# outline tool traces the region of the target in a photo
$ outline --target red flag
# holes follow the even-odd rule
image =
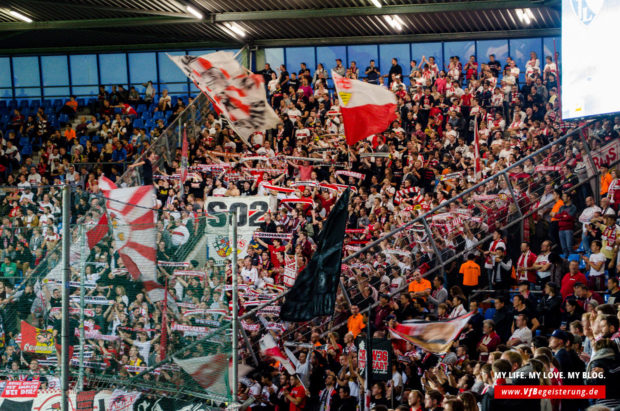
[[[89,249],[91,249],[105,237],[109,230],[107,214],[105,212],[101,217],[98,223],[86,233],[88,244]]]
[[[130,115],[137,116],[138,114],[136,110],[130,105],[125,103],[123,103],[122,106],[123,106],[122,110],[124,115]]]
[[[332,71],[332,75],[340,102],[340,109],[343,120],[347,144],[351,145],[372,135],[385,131],[397,117],[396,113],[397,103],[395,95],[391,92],[380,86],[362,82],[362,81],[345,78]]]
[[[181,184],[184,184],[187,178],[188,170],[188,144],[186,128],[184,126],[183,137],[182,147],[181,164],[181,173],[180,180]]]
[[[37,328],[22,320],[21,325],[21,342],[20,346],[22,351],[40,354],[51,354],[55,352],[55,349],[53,333],[50,331]]]
[[[479,144],[478,121],[478,115],[476,115],[474,119],[474,149],[475,171],[475,177],[478,182],[482,179],[482,171],[480,155]]]

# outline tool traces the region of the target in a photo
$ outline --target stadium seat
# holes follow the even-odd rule
[[[58,117],[58,122],[62,123],[66,123],[69,122],[69,118],[67,114],[60,114]]]
[[[152,119],[155,120],[163,119],[164,118],[164,114],[160,111],[158,111],[154,113]]]
[[[484,318],[487,319],[492,319],[496,311],[496,309],[494,308],[487,308],[484,313]]]
[[[84,107],[86,104],[86,102],[84,98],[80,98],[76,99],[77,102],[79,107]]]
[[[28,140],[28,143],[22,147],[20,151],[23,156],[28,156],[32,155],[33,151],[32,146]]]
[[[85,146],[86,146],[87,142],[89,139],[89,137],[85,135],[84,135],[80,137],[79,141],[80,145]]]
[[[7,108],[7,101],[5,100],[0,100],[0,109],[3,109]]]
[[[134,129],[135,128],[143,128],[144,126],[144,121],[141,119],[135,119],[133,122]]]
[[[119,107],[115,107],[114,110],[114,114],[122,114],[122,109]]]
[[[42,106],[42,107],[47,108],[51,107],[52,105],[52,104],[51,100],[46,100],[48,99],[44,100],[43,99]]]
[[[55,108],[60,109],[64,104],[64,103],[62,99],[55,99],[53,105]]]
[[[146,104],[140,104],[136,107],[136,111],[141,114],[147,112],[147,108]]]

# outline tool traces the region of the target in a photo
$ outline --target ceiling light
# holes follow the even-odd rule
[[[397,16],[394,16],[394,17],[386,15],[387,16],[384,16],[385,19],[391,27],[398,31],[402,30],[404,25],[403,21]]]
[[[534,16],[532,11],[528,8],[526,9],[516,9],[517,16],[520,21],[526,25],[528,25],[534,20]]]
[[[241,37],[245,37],[246,33],[238,24],[234,23],[224,23],[224,24],[228,29],[236,34]]]
[[[381,0],[371,0],[372,3],[375,7],[380,8],[382,7],[382,5],[380,1]]]
[[[193,15],[198,19],[203,19],[203,14],[191,6],[187,4],[186,8],[187,12],[188,12]]]
[[[26,16],[16,11],[11,10],[11,11],[8,12],[14,17],[18,19],[28,23],[32,23],[33,21],[33,20]]]

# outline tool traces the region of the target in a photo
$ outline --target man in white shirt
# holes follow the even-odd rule
[[[293,104],[295,103],[290,103],[287,112],[289,119],[293,124],[294,126],[296,123],[298,118],[300,118],[302,114],[298,108]]]
[[[590,246],[587,234],[588,232],[586,227],[590,222],[595,213],[598,212],[600,213],[602,211],[600,207],[596,205],[592,196],[588,196],[585,201],[587,206],[583,211],[579,217],[579,222],[582,223],[583,228],[582,231],[582,242],[584,250],[587,255],[591,253]]]
[[[537,274],[538,280],[540,284],[545,284],[550,280],[551,274],[551,264],[549,261],[551,243],[548,239],[542,243],[541,247],[541,251],[537,258],[533,268],[537,270]]]
[[[244,266],[240,273],[242,280],[245,284],[255,284],[258,279],[258,273],[257,268],[251,265],[251,260],[248,256],[244,260]]]
[[[516,327],[513,333],[507,342],[508,347],[512,347],[521,344],[530,344],[532,340],[532,332],[527,326],[527,317],[523,314],[518,314],[515,319],[515,323]]]
[[[31,167],[30,169],[30,173],[28,176],[27,181],[32,185],[37,185],[41,183],[41,176],[37,171],[35,167]]]
[[[588,257],[584,255],[582,258],[588,265],[589,269],[589,273],[588,277],[591,289],[598,291],[605,290],[606,285],[605,282],[605,272],[606,258],[602,252],[601,254],[602,243],[598,240],[593,240],[591,247],[592,254]]]

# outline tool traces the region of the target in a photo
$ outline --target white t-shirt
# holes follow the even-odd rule
[[[522,343],[526,344],[530,344],[532,339],[532,332],[529,328],[525,327],[516,329],[515,330],[509,340],[514,339],[518,339]]]
[[[539,254],[536,260],[536,264],[548,264],[549,262],[549,255]],[[537,273],[538,277],[542,279],[545,278],[549,277],[551,275],[551,271],[537,271]]]
[[[248,269],[244,267],[241,271],[240,273],[242,277],[244,282],[249,283],[255,284],[257,282],[258,278],[258,272],[255,266]]]
[[[146,364],[148,365],[148,359],[151,347],[151,342],[149,341],[143,342],[135,340],[134,340],[133,344],[138,350],[140,356],[144,359]]]
[[[595,270],[591,265],[590,268],[589,276],[599,276],[604,274],[605,270],[605,266],[606,258],[603,254],[599,252],[600,253],[592,254],[589,258],[590,263],[594,262],[595,263],[597,264],[603,262],[603,265],[602,265],[600,270]]]

